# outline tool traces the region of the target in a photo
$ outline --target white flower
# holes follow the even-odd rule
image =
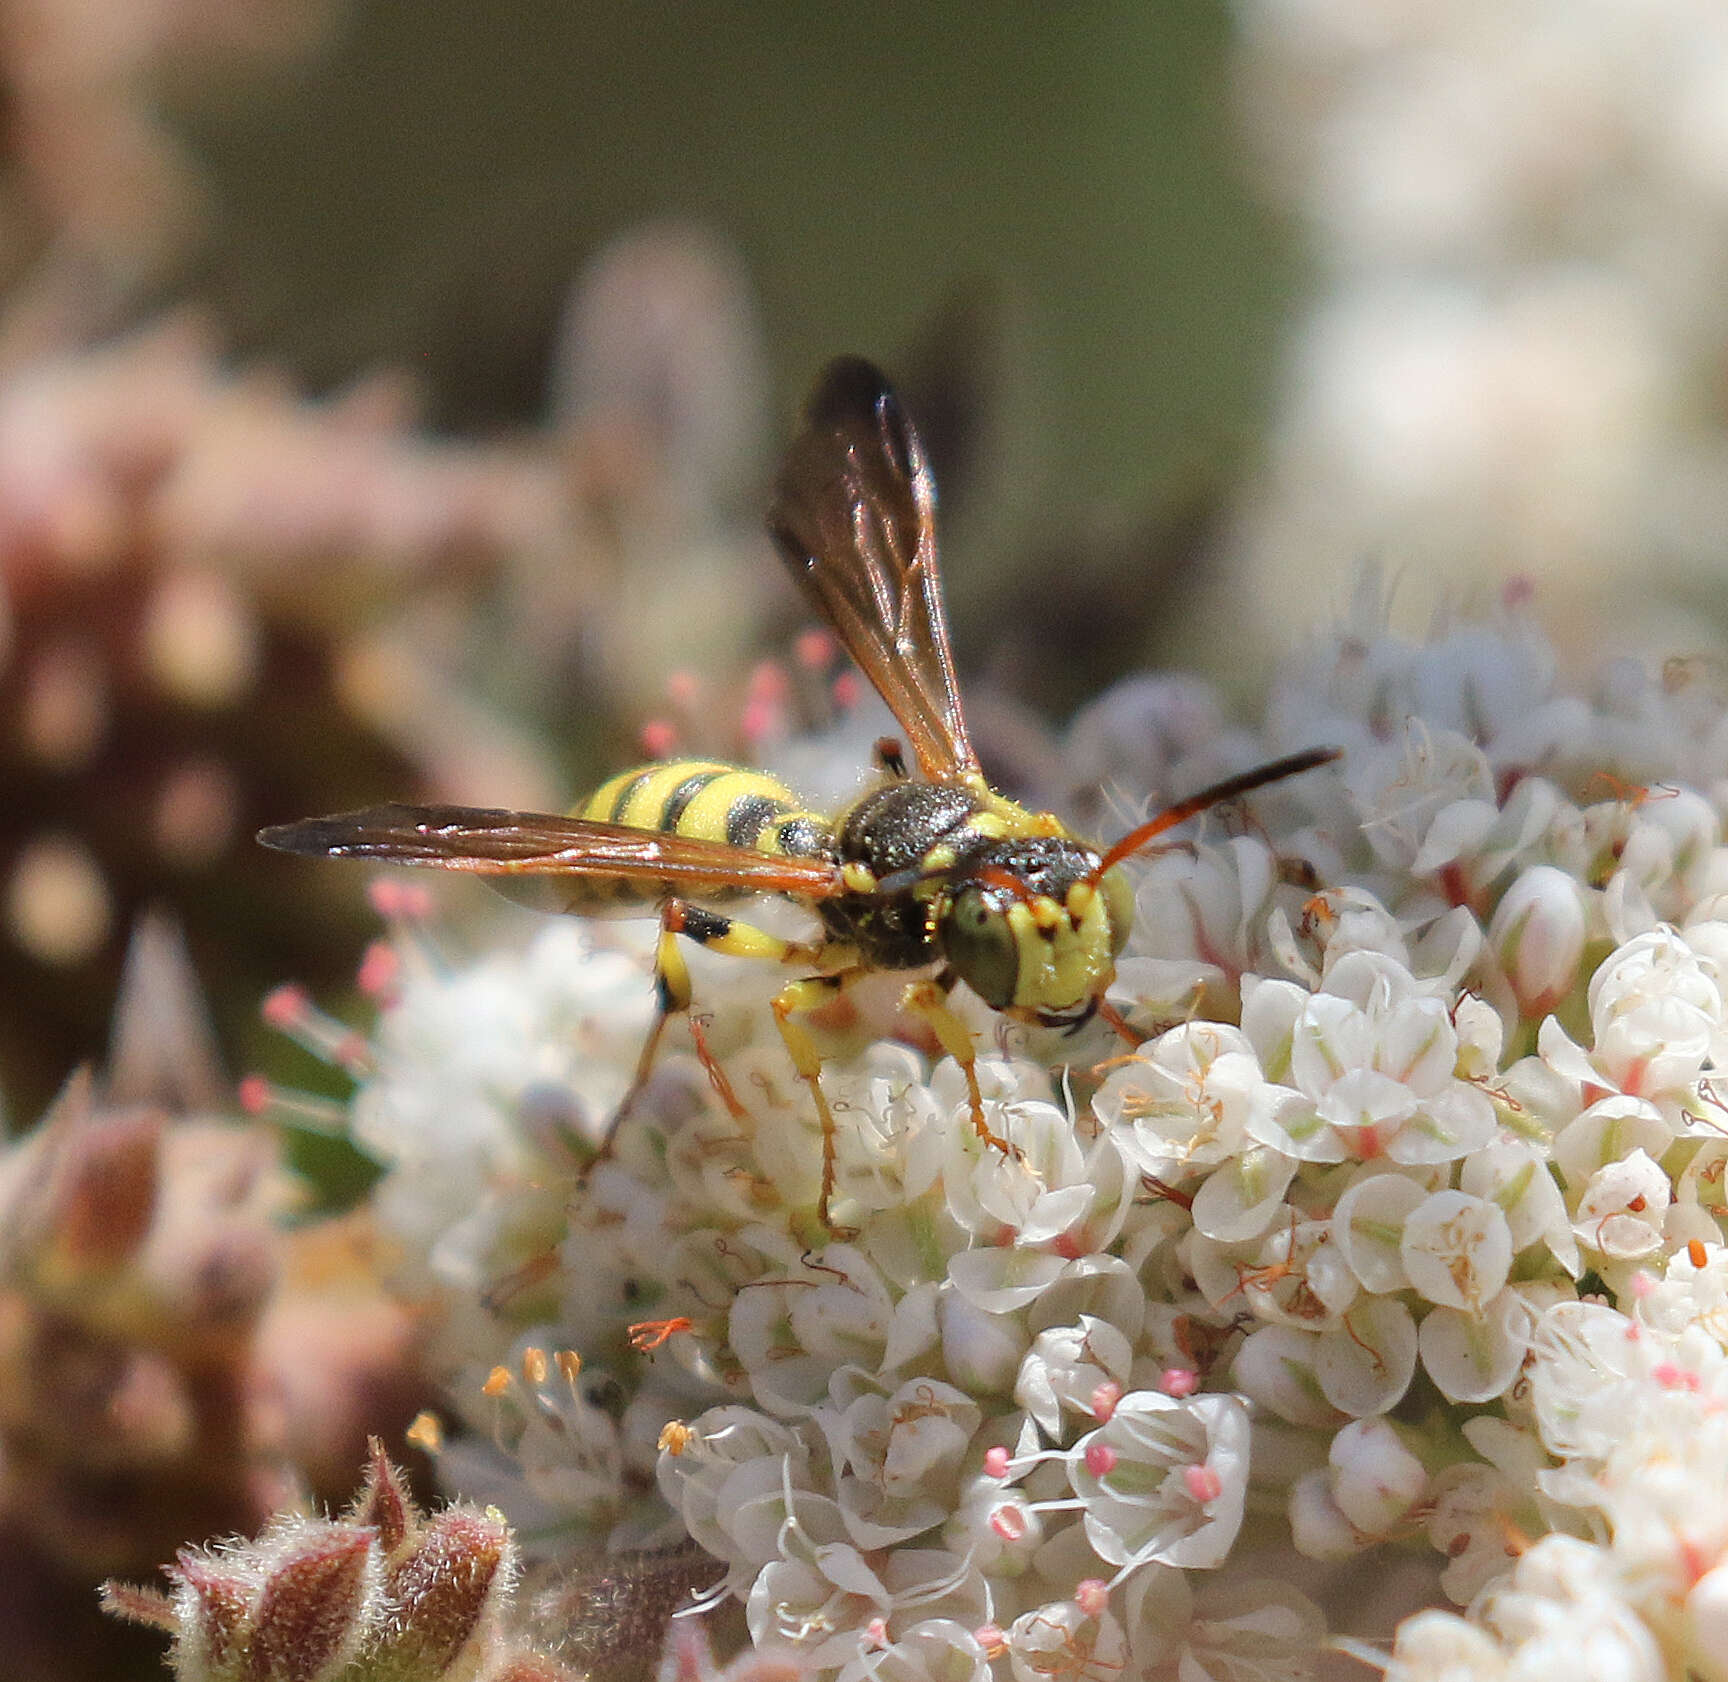
[[[1446,1190],[1435,1193],[1416,1206],[1405,1219],[1399,1246],[1409,1283],[1430,1302],[1478,1314],[1506,1283],[1513,1255],[1511,1231],[1498,1205],[1462,1192]]]
[[[1173,1179],[1193,1170],[1233,1160],[1247,1145],[1251,1118],[1277,1100],[1251,1045],[1240,1029],[1211,1022],[1192,1022],[1175,1027],[1112,1070],[1093,1101],[1094,1113],[1111,1128],[1129,1165],[1140,1172]]]
[[[837,1668],[857,1656],[860,1630],[879,1626],[889,1646],[926,1618],[956,1620],[974,1627],[988,1617],[988,1595],[979,1572],[945,1550],[900,1548],[867,1557],[842,1539],[833,1505],[812,1497],[795,1505],[784,1524],[782,1557],[762,1568],[747,1596],[746,1613],[752,1637],[759,1647],[789,1647],[814,1668]]]
[[[1521,1538],[1534,1533],[1541,1519],[1536,1496],[1537,1474],[1548,1462],[1532,1432],[1486,1414],[1467,1421],[1461,1429],[1473,1448],[1483,1455],[1482,1462],[1458,1462],[1441,1469],[1430,1482],[1427,1529],[1431,1544],[1447,1561],[1440,1580],[1447,1596],[1457,1605],[1469,1604],[1487,1583],[1511,1568],[1521,1550]]]
[[[876,1549],[905,1541],[941,1523],[952,1508],[960,1463],[982,1418],[978,1405],[954,1386],[929,1379],[908,1380],[889,1394],[862,1369],[842,1368],[829,1384],[836,1406],[816,1408],[813,1415],[828,1441],[835,1471],[839,1504],[852,1539],[861,1549]]]
[[[1429,1478],[1420,1460],[1408,1450],[1395,1428],[1383,1417],[1357,1419],[1337,1433],[1328,1450],[1330,1488],[1335,1501],[1354,1527],[1365,1536],[1388,1535],[1423,1494]]]
[[[1455,1077],[1459,1041],[1443,999],[1421,989],[1406,969],[1380,954],[1360,951],[1347,954],[1328,974],[1325,992],[1310,995],[1289,983],[1267,981],[1244,991],[1243,1026],[1269,1074],[1295,1088],[1273,1111],[1253,1117],[1250,1132],[1260,1142],[1302,1161],[1331,1162],[1387,1156],[1399,1163],[1448,1162],[1488,1142],[1496,1126],[1493,1104],[1479,1089]]]
[[[1154,1569],[1138,1575],[1129,1589],[1125,1621],[1139,1676],[1146,1682],[1188,1682],[1188,1678],[1240,1682],[1312,1682],[1326,1630],[1324,1615],[1307,1597],[1286,1582],[1258,1578],[1194,1577],[1174,1569]]]
[[[992,1682],[991,1662],[976,1632],[951,1618],[928,1618],[909,1624],[884,1646],[865,1644],[843,1664],[836,1682],[951,1682]]]
[[[1060,1435],[1065,1408],[1071,1414],[1093,1416],[1100,1387],[1110,1383],[1125,1392],[1132,1367],[1132,1344],[1118,1327],[1093,1315],[1082,1315],[1078,1323],[1040,1331],[1022,1364],[1013,1397],[1049,1437]]]
[[[1580,1197],[1572,1227],[1581,1245],[1614,1262],[1636,1261],[1651,1255],[1661,1247],[1666,1212],[1672,1197],[1672,1187],[1666,1172],[1641,1149],[1626,1158],[1604,1166],[1591,1176]]]
[[[1507,1288],[1473,1308],[1438,1306],[1426,1313],[1418,1330],[1418,1348],[1423,1367],[1444,1395],[1455,1402],[1487,1402],[1504,1395],[1518,1377],[1529,1341],[1532,1308],[1517,1288]]]
[[[1127,1659],[1127,1642],[1119,1623],[1107,1612],[1088,1612],[1074,1601],[1062,1601],[1039,1607],[1018,1617],[1006,1633],[1010,1672],[1015,1682],[1058,1682],[1071,1678],[1076,1682],[1121,1672]]]
[[[1593,1046],[1587,1054],[1571,1042],[1552,1018],[1543,1025],[1541,1055],[1559,1072],[1582,1083],[1641,1098],[1666,1108],[1674,1107],[1724,1045],[1724,1002],[1712,966],[1705,966],[1675,930],[1663,926],[1630,939],[1598,967],[1589,984],[1588,1003],[1593,1029]]]
[[[1106,1423],[1079,1440],[1068,1459],[1067,1476],[1083,1505],[1086,1534],[1100,1558],[1117,1567],[1153,1562],[1185,1566],[1212,1566],[1223,1561],[1241,1523],[1248,1473],[1249,1416],[1240,1399],[1208,1393],[1181,1401],[1155,1392],[1135,1391],[1122,1398]]]

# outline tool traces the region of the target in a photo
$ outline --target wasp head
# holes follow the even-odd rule
[[[1132,895],[1117,870],[1099,872],[1099,854],[1068,837],[1033,837],[995,843],[968,857],[945,882],[931,907],[935,940],[950,969],[987,1003],[1018,1018],[1054,1024],[1089,1015],[1111,979],[1130,926]]]

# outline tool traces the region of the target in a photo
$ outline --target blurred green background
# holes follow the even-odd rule
[[[958,295],[988,298],[1003,367],[987,535],[1021,544],[1057,541],[1070,525],[1153,504],[1257,429],[1294,266],[1285,239],[1244,183],[1225,69],[1229,16],[1211,0],[1101,5],[590,5],[558,0],[364,0],[330,48],[289,88],[189,119],[223,207],[216,252],[230,275],[229,307],[245,341],[288,357],[310,378],[335,382],[378,360],[403,363],[432,380],[437,419],[459,428],[529,420],[537,413],[550,327],[574,271],[609,236],[664,212],[697,216],[737,243],[756,282],[781,414],[789,414],[816,366],[844,347],[893,363]],[[952,566],[961,599],[975,596],[968,555]]]

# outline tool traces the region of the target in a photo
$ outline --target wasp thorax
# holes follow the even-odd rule
[[[971,856],[936,903],[934,920],[937,943],[953,972],[992,1007],[1048,1015],[1075,1011],[1102,992],[1114,972],[1114,958],[1126,936],[1128,899],[1112,873],[1101,881],[1093,879],[1100,857],[1090,849],[1066,837],[1038,837],[995,844]]]

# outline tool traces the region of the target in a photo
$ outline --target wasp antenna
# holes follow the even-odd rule
[[[1161,811],[1158,815],[1123,837],[1108,850],[1088,878],[1095,883],[1113,866],[1142,849],[1158,836],[1206,810],[1267,785],[1341,759],[1344,750],[1334,747],[1309,749],[1259,766],[1214,784]]]
[[[903,746],[899,738],[894,736],[882,736],[874,743],[873,758],[878,768],[897,780],[907,780],[908,773]]]

